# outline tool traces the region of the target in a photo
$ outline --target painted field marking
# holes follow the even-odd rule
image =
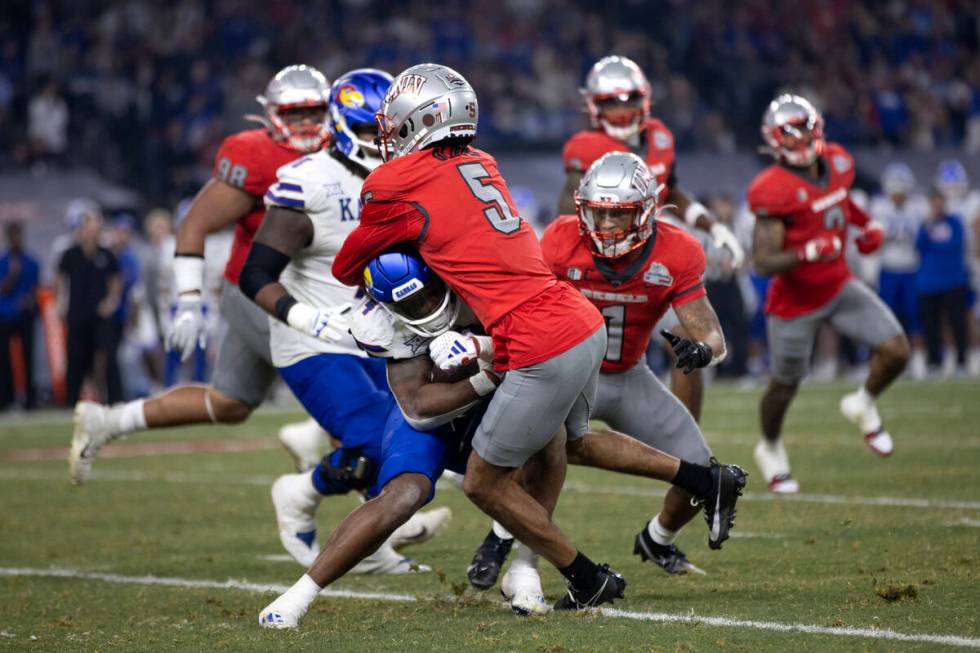
[[[829,627],[816,625],[740,619],[730,617],[631,611],[602,607],[599,612],[607,617],[662,623],[686,623],[718,627],[871,639],[927,643],[980,649],[980,638],[964,636],[923,633],[908,633],[870,628],[840,627]],[[289,586],[280,584],[265,584],[231,579],[224,581],[151,576],[132,576],[67,569],[8,568],[0,566],[0,576],[15,577],[38,577],[79,579],[121,584],[176,587],[202,589],[234,589],[256,593],[285,592]],[[406,594],[325,589],[319,594],[324,597],[409,603],[418,601],[417,597]]]
[[[195,440],[141,442],[124,442],[109,444],[99,452],[99,458],[124,458],[182,454],[217,453],[232,453],[274,449],[281,447],[277,440],[269,438],[242,438],[238,439]],[[10,449],[0,450],[0,460],[19,461],[61,460],[67,458],[70,447],[44,447],[40,448]]]
[[[746,492],[741,500],[745,501],[782,502],[794,502],[833,505],[875,506],[932,509],[980,510],[980,501],[958,500],[937,500],[908,497],[877,497],[803,493],[786,495],[767,493]],[[129,470],[96,470],[93,474],[94,481],[191,483],[210,485],[216,484],[270,486],[277,477],[270,475],[222,475],[210,473],[163,472],[157,473]],[[582,481],[566,481],[564,488],[572,492],[656,498],[663,497],[666,490],[655,487],[621,486],[587,483]],[[0,481],[34,480],[38,481],[67,480],[67,471],[63,473],[52,470],[10,468],[0,470]],[[459,490],[453,483],[440,481],[437,486],[440,491]]]

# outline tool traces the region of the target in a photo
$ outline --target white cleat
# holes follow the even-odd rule
[[[76,485],[83,484],[90,476],[93,463],[100,449],[112,439],[108,426],[108,407],[90,401],[80,401],[75,405],[73,421],[73,433],[69,458],[69,477],[71,482]]]
[[[411,544],[417,544],[429,540],[451,520],[452,512],[448,507],[441,507],[425,512],[419,512],[414,515],[391,535],[387,542],[396,549]]]
[[[271,492],[272,500],[276,515],[280,540],[286,551],[304,568],[310,568],[321,550],[316,538],[315,514],[321,498],[312,485],[311,474],[307,473],[289,474],[280,477],[274,482]]]
[[[519,564],[515,561],[504,576],[501,582],[501,593],[505,600],[509,602],[514,613],[522,616],[539,615],[546,614],[551,611],[551,607],[545,600],[538,571],[532,566],[525,564]]]
[[[385,542],[375,553],[365,558],[349,571],[353,574],[374,575],[387,574],[396,575],[427,572],[431,571],[431,567],[418,563],[399,554],[389,543]]]
[[[799,486],[796,480],[792,478],[788,457],[781,440],[770,442],[764,439],[755,445],[754,454],[755,461],[767,483],[771,492],[782,494],[790,494],[799,492]]]
[[[287,424],[280,428],[278,435],[280,442],[293,459],[298,472],[308,471],[317,465],[321,460],[321,452],[327,445],[329,441],[327,433],[312,417],[304,421]]]
[[[894,445],[891,435],[884,429],[874,401],[869,399],[867,394],[859,390],[843,396],[839,405],[840,411],[845,418],[858,426],[862,433],[866,444],[873,453],[883,457],[890,456],[894,449]]]
[[[306,609],[300,610],[294,606],[290,606],[287,602],[283,600],[285,596],[280,596],[261,611],[258,618],[259,623],[263,628],[283,629],[297,628],[299,620],[305,613]]]

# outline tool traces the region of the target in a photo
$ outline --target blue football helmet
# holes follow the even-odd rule
[[[331,129],[334,147],[349,159],[372,171],[382,162],[373,134],[369,140],[357,135],[357,128],[367,125],[371,128],[372,134],[376,133],[377,127],[375,116],[393,79],[391,75],[381,70],[363,68],[348,72],[337,79],[331,87],[329,105]]]
[[[418,254],[401,251],[385,252],[371,260],[365,268],[363,274],[366,293],[387,312],[411,331],[424,337],[436,337],[449,330],[457,319],[459,311],[459,303],[452,291]]]
[[[955,159],[946,159],[941,161],[937,169],[935,184],[945,196],[955,198],[966,194],[969,189],[969,182],[967,173],[962,163]]]

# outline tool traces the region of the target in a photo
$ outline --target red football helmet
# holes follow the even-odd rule
[[[813,164],[824,149],[823,118],[817,109],[806,99],[798,95],[784,94],[773,100],[764,114],[761,129],[764,140],[780,159],[792,166],[807,167]]]

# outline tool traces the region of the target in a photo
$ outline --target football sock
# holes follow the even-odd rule
[[[659,520],[660,515],[659,513],[651,519],[647,526],[648,533],[653,541],[658,544],[664,546],[669,546],[674,543],[677,537],[679,531],[671,531],[661,525]]]
[[[138,430],[145,430],[147,426],[144,410],[144,399],[139,399],[115,406],[109,408],[108,421],[110,436],[116,436],[128,434]]]
[[[572,563],[566,567],[559,569],[560,573],[576,588],[587,588],[592,587],[595,583],[599,567],[585,555],[578,551],[576,556]]]
[[[687,491],[698,498],[705,498],[710,494],[712,486],[712,481],[709,467],[694,464],[681,460],[677,474],[671,483]]]
[[[496,536],[502,540],[509,540],[514,538],[514,536],[500,524],[496,521],[493,521],[492,527],[492,531]]]
[[[538,556],[530,547],[518,542],[517,545],[517,552],[511,567],[520,566],[529,567],[534,569],[538,569]]]
[[[318,585],[313,580],[308,574],[305,574],[279,598],[284,602],[288,608],[298,611],[300,615],[306,612],[309,606],[315,599],[322,588]]]

